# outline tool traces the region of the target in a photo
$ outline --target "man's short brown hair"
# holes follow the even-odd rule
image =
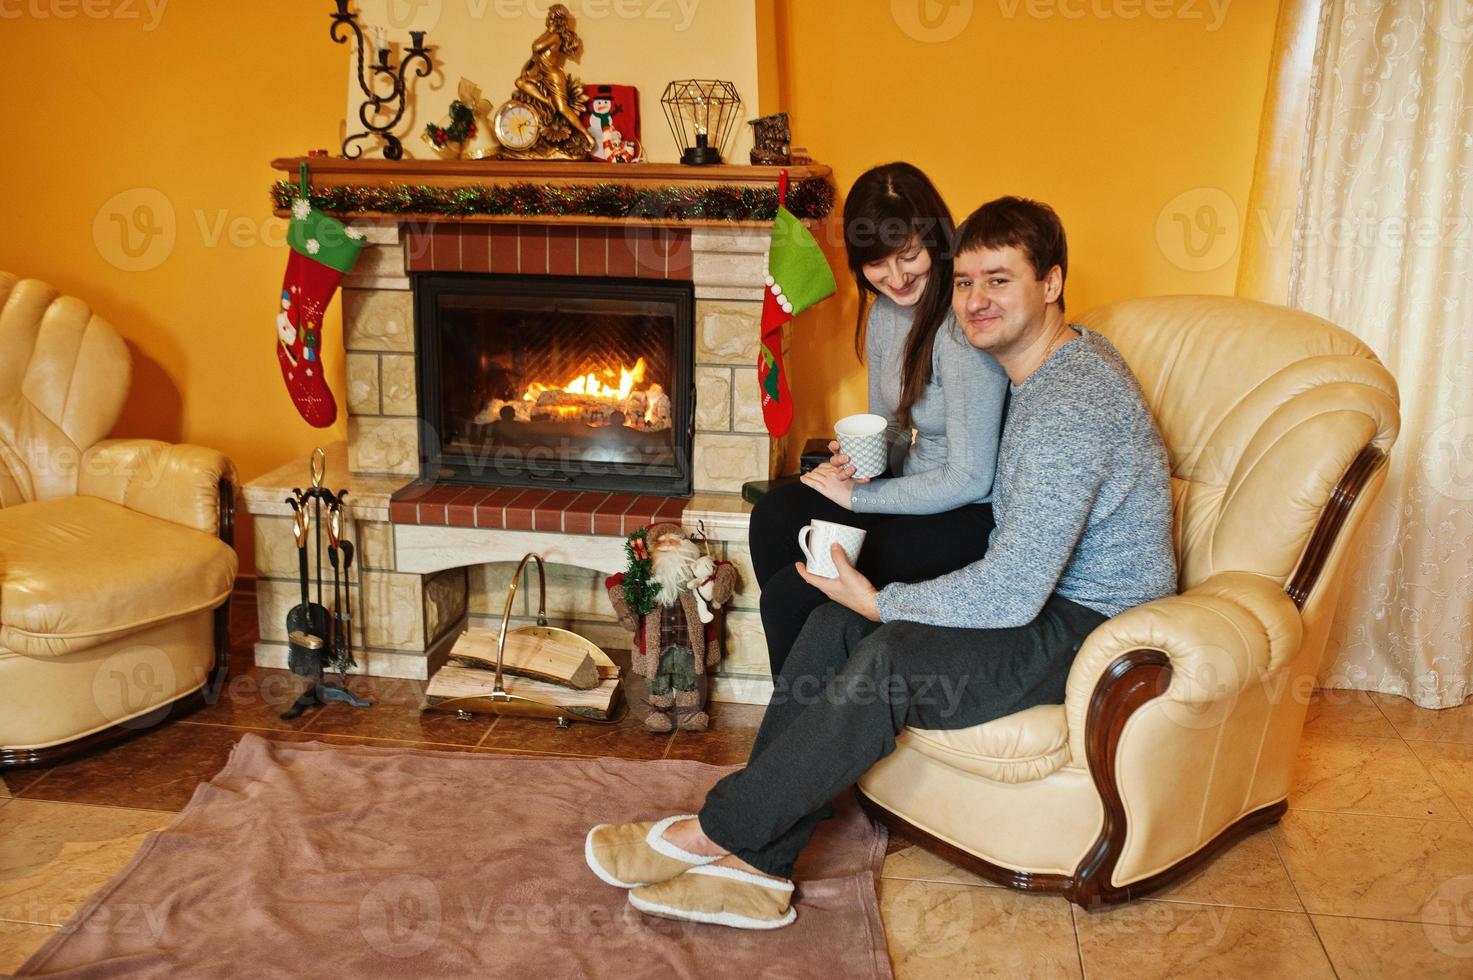
[[[1062,281],[1067,278],[1067,243],[1063,225],[1054,209],[1045,203],[1014,196],[1006,196],[987,202],[970,215],[957,230],[954,247],[955,256],[973,250],[1012,247],[1020,249],[1028,259],[1037,278],[1042,279],[1056,264],[1061,270],[1061,292],[1057,301],[1061,312],[1065,309]]]

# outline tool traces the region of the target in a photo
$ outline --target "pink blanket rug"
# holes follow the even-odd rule
[[[730,769],[685,761],[518,759],[465,753],[274,742],[250,734],[239,743],[226,766],[164,831],[149,835],[133,860],[15,975],[82,978],[491,977],[609,978],[826,976],[889,978],[891,974],[875,889],[886,838],[850,800],[824,823],[798,869],[798,921],[783,930],[751,932],[649,918],[628,907],[623,891],[604,885],[586,868],[582,853],[585,833],[594,823],[642,820],[697,809],[707,788]]]

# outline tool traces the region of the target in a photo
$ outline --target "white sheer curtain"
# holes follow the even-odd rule
[[[1277,140],[1278,152],[1261,152],[1248,228],[1263,240],[1245,244],[1239,290],[1314,312],[1354,332],[1373,347],[1400,382],[1403,432],[1393,451],[1391,470],[1339,608],[1321,674],[1324,684],[1404,695],[1427,707],[1456,705],[1473,694],[1473,0],[1285,0],[1278,41],[1278,73],[1265,115],[1265,141]],[[1287,225],[1284,201],[1293,202],[1292,235],[1275,234]]]

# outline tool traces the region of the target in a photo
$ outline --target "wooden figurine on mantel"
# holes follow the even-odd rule
[[[610,601],[621,624],[633,634],[632,672],[647,679],[649,712],[643,724],[654,733],[706,730],[707,674],[718,666],[722,655],[721,636],[722,611],[740,585],[733,563],[711,559],[678,523],[662,523],[638,530],[627,539],[628,569],[605,580]]]
[[[791,150],[791,132],[788,113],[781,112],[748,121],[754,128],[754,145],[749,155],[752,165],[788,166],[793,162]]]
[[[568,8],[559,2],[548,9],[545,32],[532,44],[532,56],[522,70],[510,99],[495,112],[492,122],[495,136],[501,146],[498,156],[504,159],[543,160],[589,160],[597,142],[583,121],[589,103],[581,82],[565,71],[566,60],[582,53],[582,41],[573,29],[573,18]]]

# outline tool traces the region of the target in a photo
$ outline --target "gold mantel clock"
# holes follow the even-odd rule
[[[504,149],[521,152],[531,150],[542,136],[542,126],[540,118],[533,108],[521,102],[509,101],[501,106],[496,112],[493,119],[494,134],[498,142]]]

